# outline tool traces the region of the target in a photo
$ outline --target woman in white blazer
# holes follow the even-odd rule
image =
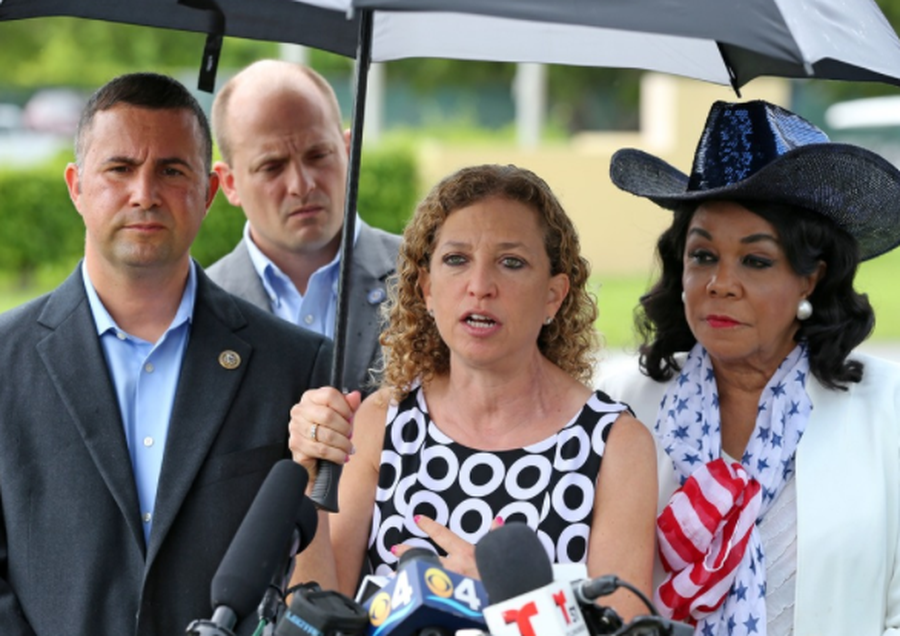
[[[660,487],[655,601],[665,615],[694,624],[697,636],[900,634],[900,366],[852,352],[871,332],[875,317],[867,298],[852,288],[858,263],[900,245],[900,172],[881,157],[859,147],[833,143],[811,123],[773,104],[759,101],[740,104],[717,102],[711,110],[688,176],[654,156],[632,149],[620,151],[612,159],[611,176],[616,186],[674,211],[672,224],[657,241],[660,278],[642,298],[636,317],[642,339],[639,370],[605,377],[601,388],[630,405],[657,438]]]

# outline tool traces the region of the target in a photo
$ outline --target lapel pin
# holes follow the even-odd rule
[[[241,361],[240,355],[236,352],[231,350],[226,350],[221,352],[218,358],[219,364],[224,368],[230,370],[236,369],[240,365]]]
[[[367,295],[367,299],[370,304],[375,305],[379,304],[385,299],[386,295],[384,290],[380,288],[374,288],[369,291]]]

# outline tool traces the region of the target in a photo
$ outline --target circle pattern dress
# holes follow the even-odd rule
[[[552,562],[585,563],[597,481],[607,437],[619,414],[630,409],[599,391],[592,394],[578,414],[547,439],[520,449],[487,452],[461,445],[443,433],[430,417],[421,386],[417,386],[398,404],[393,402],[388,410],[376,497],[367,553],[370,571],[383,576],[394,570],[397,559],[389,550],[401,542],[445,554],[413,523],[416,515],[431,517],[474,545],[489,529],[494,518],[524,522],[535,529]]]

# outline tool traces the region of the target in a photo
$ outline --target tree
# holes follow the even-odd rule
[[[92,89],[123,73],[147,70],[176,75],[187,68],[198,70],[206,38],[205,34],[74,18],[38,18],[0,23],[0,84],[34,88],[50,85],[65,85]],[[277,56],[276,43],[226,37],[220,62],[222,67],[240,67],[258,58]]]

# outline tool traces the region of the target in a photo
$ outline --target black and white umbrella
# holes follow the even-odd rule
[[[759,76],[886,82],[900,86],[900,39],[873,0],[622,0],[374,0],[302,0],[307,4],[343,12],[350,18],[359,18],[359,27],[350,166],[347,190],[341,280],[335,343],[335,370],[342,368],[345,343],[349,269],[357,194],[368,63],[415,57],[428,57],[515,62],[536,62],[652,70],[732,86],[734,91]],[[337,510],[337,481],[341,468],[329,466],[315,482],[313,499],[328,510]]]
[[[372,61],[384,61],[406,57],[439,57],[519,62],[538,62],[654,70],[739,87],[759,76],[889,82],[900,85],[900,41],[874,0],[560,0],[331,0],[302,0],[308,4],[353,14],[364,10],[373,11]]]
[[[334,386],[343,387],[350,268],[369,63],[416,57],[428,57],[511,62],[533,62],[652,70],[731,86],[736,90],[758,76],[885,82],[900,86],[900,39],[873,0],[514,0],[0,0],[0,20],[64,15],[208,33],[207,46],[201,68],[201,85],[212,88],[218,51],[224,35],[296,43],[356,58],[355,89],[348,177],[332,381]],[[312,496],[321,507],[337,511],[336,488],[340,467],[329,465],[321,468]]]

